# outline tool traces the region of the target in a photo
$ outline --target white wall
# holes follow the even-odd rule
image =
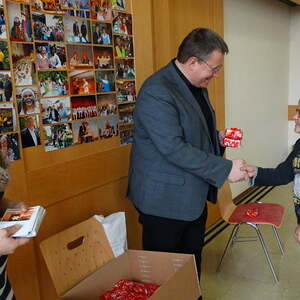
[[[242,148],[227,150],[227,157],[231,159],[244,158],[248,163],[266,167],[273,167],[284,158],[288,151],[287,118],[287,113],[289,81],[289,39],[290,9],[287,5],[275,0],[224,0],[224,37],[229,46],[230,52],[225,61],[225,110],[226,127],[236,127],[244,129],[244,138]],[[231,184],[233,196],[238,195],[248,187],[247,182]]]
[[[296,7],[291,10],[290,35],[290,48],[289,79],[290,77],[289,84],[289,105],[297,105],[300,98],[300,34],[299,36],[300,28],[300,7]],[[291,149],[296,140],[299,138],[299,134],[294,133],[294,121],[289,121],[288,128],[288,143],[289,149]]]

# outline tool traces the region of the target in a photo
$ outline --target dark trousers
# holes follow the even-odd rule
[[[156,251],[180,253],[194,254],[195,256],[199,279],[200,279],[201,269],[201,255],[204,241],[205,225],[207,217],[207,206],[205,205],[204,211],[200,217],[193,221],[186,221],[171,219],[149,215],[144,214],[140,212],[139,222],[143,225],[143,250]]]

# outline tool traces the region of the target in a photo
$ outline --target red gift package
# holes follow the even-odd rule
[[[243,132],[241,129],[235,128],[229,128],[231,129],[226,129],[224,138],[223,143],[225,147],[233,147],[235,148],[240,147],[242,138],[243,138]]]
[[[101,300],[111,300],[115,299],[120,300],[144,300],[149,298],[159,286],[155,284],[146,284],[132,281],[128,280],[121,280],[115,284],[111,290],[107,292],[98,299]]]
[[[249,217],[256,217],[260,214],[258,208],[252,208],[254,209],[249,209],[246,211],[246,215]]]

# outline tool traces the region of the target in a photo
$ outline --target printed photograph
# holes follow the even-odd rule
[[[116,95],[114,94],[106,94],[104,95],[98,95],[97,98],[97,104],[98,116],[104,116],[113,115],[117,114],[117,110],[118,108],[116,100]]]
[[[49,14],[44,14],[35,12],[32,14],[33,22],[33,28],[34,36],[35,40],[40,41],[50,41],[63,42],[64,40],[64,34],[63,17],[61,16]]]
[[[95,94],[96,90],[95,84],[94,71],[86,70],[75,70],[77,71],[72,71],[69,73],[70,77],[70,87],[71,95],[82,95]]]
[[[18,86],[32,85],[36,83],[36,76],[34,60],[34,52],[32,44],[26,44],[12,43],[11,47],[12,53],[12,58],[13,66],[15,81],[15,85]]]
[[[120,12],[114,11],[113,14],[113,33],[120,34],[125,34],[132,35],[132,18],[131,14],[128,14]]]
[[[40,138],[40,134],[39,121],[38,115],[31,115],[33,116],[28,116],[20,117],[19,120],[20,124],[21,134],[22,147],[25,148],[37,146],[41,144]]]
[[[30,220],[31,217],[33,212],[33,209],[30,209],[23,211],[19,209],[7,209],[1,220],[2,221],[23,221]]]
[[[0,71],[3,70],[8,70],[10,69],[10,65],[9,56],[8,46],[7,42],[1,41],[0,42]]]
[[[57,13],[62,13],[60,0],[32,0],[32,9],[35,11],[46,11],[52,13],[56,12]]]
[[[133,44],[133,42],[132,37],[126,36],[114,36],[114,47],[115,57],[118,58],[129,58],[134,57]]]
[[[20,158],[20,154],[18,138],[18,134],[16,133],[11,133],[13,134],[1,135],[0,136],[0,151],[4,157],[6,157],[9,161],[13,161],[21,159]]]
[[[110,47],[100,47],[94,46],[96,47],[93,47],[94,60],[94,64],[95,68],[102,69],[110,69],[114,68],[114,62],[113,53],[113,49]]]
[[[91,46],[73,45],[68,45],[67,48],[69,67],[71,69],[82,69],[93,68],[93,57],[92,48]]]
[[[7,8],[9,23],[10,40],[12,41],[16,41],[27,42],[32,41],[32,32],[31,23],[30,6],[28,5],[22,4],[14,2],[8,2],[7,4]]]
[[[65,123],[63,124],[59,124],[51,126],[46,126],[44,127],[45,139],[45,150],[46,152],[61,149],[72,146],[73,144],[72,124],[70,123]]]
[[[132,102],[136,101],[136,93],[135,82],[124,82],[118,81],[117,83],[116,81],[117,97],[117,102],[122,102],[120,103],[128,102]]]
[[[39,71],[38,73],[38,77],[40,84],[40,93],[42,97],[51,97],[64,96],[68,94],[68,80],[67,71]]]
[[[118,119],[115,117],[105,117],[107,118],[103,118],[96,121],[98,121],[99,129],[99,135],[100,139],[105,139],[113,137],[118,135]]]
[[[90,0],[91,6],[91,18],[100,21],[111,21],[112,19],[112,9],[111,0]]]
[[[65,16],[64,20],[65,32],[65,41],[69,43],[89,43],[91,42],[90,21],[84,20],[80,20],[72,18],[66,18]]]
[[[98,127],[97,120],[88,120],[90,121],[74,122],[73,125],[73,136],[74,144],[80,144],[89,143],[95,141],[99,139],[98,131]]]
[[[12,98],[13,90],[11,76],[11,72],[0,72],[0,101],[10,101],[14,100]]]
[[[96,71],[96,78],[97,92],[99,93],[110,92],[115,91],[115,84],[114,71]]]
[[[125,10],[126,6],[126,1],[124,0],[111,0],[112,2],[112,9],[117,10]]]
[[[62,7],[65,11],[68,16],[84,18],[90,18],[90,5],[89,0],[62,0]]]
[[[42,11],[43,9],[43,0],[32,0],[32,3],[31,7],[33,11]]]
[[[107,23],[100,23],[92,22],[92,28],[93,44],[106,45],[111,45],[112,43],[112,31],[111,24]]]
[[[119,111],[119,123],[126,124],[132,124],[134,123],[133,116],[133,112],[135,108],[135,104],[123,104],[125,105],[120,105],[118,109]]]
[[[115,61],[116,65],[116,79],[119,80],[131,80],[135,79],[135,75],[134,62],[132,59],[119,59]]]
[[[36,57],[35,62],[38,69],[38,70],[47,69],[65,69],[66,67],[66,49],[65,45],[61,44],[47,43],[37,43],[35,44],[36,52]]]
[[[20,88],[16,88],[16,96],[18,107],[18,109],[19,115],[32,114],[40,113],[40,104],[38,98],[38,91],[37,87],[24,87]]]
[[[70,100],[69,96],[64,98],[51,98],[44,100],[43,99],[41,104],[42,108],[42,118],[43,124],[54,124],[60,122],[66,122],[71,120],[71,107]]]
[[[0,8],[0,39],[7,39],[6,28],[5,20],[4,9],[2,8]]]
[[[134,143],[133,142],[133,137],[134,129],[132,126],[131,128],[125,129],[120,130],[120,141],[122,145],[126,145]]]
[[[13,103],[8,103],[10,104],[0,104],[0,133],[5,133],[9,132],[16,131],[16,115],[15,110],[13,106]]]
[[[87,118],[96,117],[97,115],[97,110],[95,96],[85,96],[81,97],[72,97],[71,99],[72,115],[72,119],[75,120],[83,119]]]

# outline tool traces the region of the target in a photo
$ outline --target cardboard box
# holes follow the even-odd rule
[[[146,251],[138,250],[130,250],[115,259],[101,224],[92,217],[86,221],[76,225],[45,240],[41,243],[40,247],[45,260],[58,295],[60,299],[89,300],[98,300],[101,295],[112,288],[113,284],[122,279],[127,279],[147,283],[153,283],[161,285],[149,299],[154,300],[192,300],[197,299],[200,295],[200,289],[197,274],[195,261],[193,255],[172,253]]]

